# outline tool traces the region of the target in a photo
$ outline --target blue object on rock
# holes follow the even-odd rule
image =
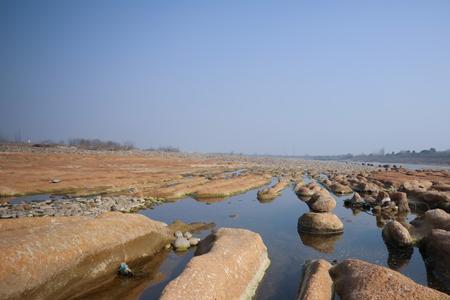
[[[121,275],[128,276],[132,276],[132,272],[131,270],[126,263],[122,262],[119,267],[119,274]]]

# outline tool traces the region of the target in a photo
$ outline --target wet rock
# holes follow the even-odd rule
[[[250,299],[255,293],[257,286],[270,262],[267,254],[267,250],[259,234],[243,229],[221,228],[210,238],[204,239],[211,241],[211,245],[206,253],[193,257],[182,273],[168,284],[163,291],[160,299],[164,300],[189,299],[194,299],[198,300],[207,299]]]
[[[414,242],[408,230],[402,224],[397,221],[389,221],[384,227],[382,231],[382,235],[385,242],[390,245],[401,248],[407,247],[411,247]]]
[[[117,266],[125,260],[129,262],[150,256],[158,252],[173,238],[171,232],[164,223],[153,221],[143,215],[115,213],[110,212],[95,218],[87,217],[65,217],[23,218],[11,220],[3,220],[0,225],[0,299],[18,298],[39,299],[64,299],[77,293],[94,280],[106,276],[114,276],[117,272]]]
[[[313,234],[338,234],[342,233],[344,228],[343,224],[339,218],[335,215],[330,213],[318,213],[311,212],[303,214],[299,219],[298,222],[298,230],[302,232]]]
[[[174,247],[176,251],[186,251],[188,250],[190,246],[190,242],[184,237],[177,237],[173,244],[173,248]]]
[[[391,193],[390,197],[392,201],[396,204],[400,213],[406,213],[410,212],[410,210],[408,202],[407,194],[403,192],[394,192],[396,193]]]
[[[321,212],[325,213],[328,212],[332,212],[336,206],[336,202],[334,198],[331,195],[322,193],[315,193],[307,203],[311,211],[316,212]]]
[[[377,299],[402,300],[406,299],[415,300],[433,299],[434,300],[448,300],[450,297],[445,294],[417,283],[405,276],[393,270],[356,259],[347,259],[330,269],[330,275],[333,280],[337,294],[344,300]]]
[[[424,218],[425,222],[429,225],[430,228],[435,229],[441,229],[445,230],[450,231],[450,214],[441,209],[432,209],[434,210],[429,210],[424,214]]]
[[[424,244],[421,248],[421,250],[427,269],[438,282],[444,292],[450,293],[450,231],[439,229],[433,229],[430,235],[425,238]]]
[[[330,263],[322,259],[310,262],[305,265],[303,278],[298,297],[297,300],[328,300],[332,299],[334,295],[333,286],[333,282],[329,274],[329,270],[331,267]]]
[[[192,236],[193,235],[189,232],[185,232],[183,235],[186,239],[190,239]]]
[[[183,236],[182,232],[180,231],[175,231],[174,234],[175,237],[178,238],[182,238]]]

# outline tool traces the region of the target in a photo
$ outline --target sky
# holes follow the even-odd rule
[[[0,135],[11,137],[20,133],[23,140],[64,139],[80,137],[132,142],[142,148],[172,145],[185,151],[210,152],[265,153],[291,155],[316,154],[369,153],[384,148],[388,151],[428,149],[434,147],[439,150],[450,149],[450,0],[306,1],[57,1],[26,1],[4,0],[0,2]]]

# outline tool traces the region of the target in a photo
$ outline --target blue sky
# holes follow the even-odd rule
[[[20,130],[23,138],[56,140],[77,137],[98,138],[132,142],[141,147],[172,145],[187,151],[292,154],[327,154],[373,152],[383,147],[388,151],[429,148],[450,149],[450,1],[194,1],[0,1],[0,133],[11,137]]]

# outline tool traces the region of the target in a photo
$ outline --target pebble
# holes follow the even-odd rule
[[[153,198],[149,198],[145,199],[122,195],[120,196],[108,196],[72,197],[67,197],[60,199],[51,196],[47,199],[43,201],[38,201],[24,202],[16,204],[5,203],[0,205],[0,219],[5,219],[17,217],[24,217],[63,216],[95,216],[110,211],[132,212],[140,209],[150,207],[156,204]]]

